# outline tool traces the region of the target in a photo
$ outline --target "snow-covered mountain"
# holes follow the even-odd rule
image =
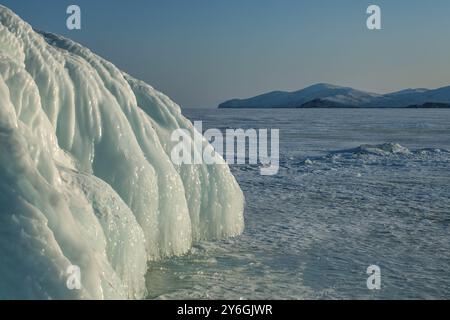
[[[219,108],[304,108],[327,107],[406,107],[412,105],[420,105],[426,103],[450,103],[450,87],[446,87],[433,90],[423,89],[409,89],[387,94],[379,94],[366,92],[347,87],[342,87],[329,84],[316,84],[301,90],[293,92],[276,91],[260,95],[246,99],[235,99],[227,101],[219,105]]]
[[[52,34],[38,33],[7,8],[0,6],[0,262],[0,299],[143,298],[146,290],[144,277],[148,261],[186,253],[195,241],[237,235],[243,231],[243,194],[225,162],[217,165],[174,165],[170,159],[171,148],[180,142],[171,142],[171,133],[178,128],[193,130],[193,126],[181,113],[179,106],[144,82],[135,79],[75,42]],[[70,290],[66,284],[70,265],[81,268],[81,290]]]
[[[344,103],[350,105],[356,105],[373,99],[379,97],[379,95],[365,92],[346,87],[341,87],[329,84],[316,84],[301,90],[293,92],[276,91],[260,95],[252,98],[239,100],[239,99],[231,100],[223,103],[218,107],[223,108],[235,108],[239,107],[252,108],[292,108],[301,107],[303,104],[313,100],[320,99],[336,103]]]
[[[372,105],[383,107],[406,107],[412,105],[421,105],[427,103],[450,103],[450,87],[444,87],[440,88],[431,90],[427,89],[408,89],[384,95],[385,100],[381,104],[381,102],[375,100]]]

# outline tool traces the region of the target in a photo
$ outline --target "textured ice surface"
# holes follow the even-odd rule
[[[192,128],[192,124],[181,115],[180,108],[167,97],[146,84],[131,77],[78,44],[58,36],[37,32],[8,9],[0,5],[0,284],[0,298],[139,298],[144,296],[147,261],[188,252],[194,241],[237,235],[243,231],[243,194],[226,165],[204,166],[174,166],[169,157],[172,144],[169,136],[175,128]],[[78,265],[81,270],[82,290],[68,290],[66,286],[66,270],[69,265]]]
[[[280,128],[280,171],[275,176],[260,176],[258,167],[253,165],[231,166],[232,170],[246,196],[246,229],[241,237],[199,244],[187,255],[152,264],[148,273],[149,297],[165,299],[172,298],[285,299],[445,299],[450,296],[450,187],[450,110],[356,109],[325,109],[283,110],[213,110],[195,109],[184,112],[192,120],[203,120],[204,128],[267,128],[269,121],[271,128]],[[367,267],[372,264],[380,265],[382,290],[367,290]]]

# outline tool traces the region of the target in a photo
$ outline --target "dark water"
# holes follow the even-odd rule
[[[280,172],[274,176],[261,176],[258,168],[251,166],[233,166],[232,170],[246,196],[246,232],[241,236],[223,241],[198,244],[189,255],[153,264],[148,275],[149,298],[158,298],[313,299],[320,298],[333,299],[450,298],[450,292],[450,156],[450,110],[407,110],[383,109],[343,110],[321,109],[295,110],[225,110],[187,109],[183,113],[191,120],[203,120],[203,128],[280,128]],[[367,266],[376,264],[381,268],[381,290],[373,291],[367,289]]]

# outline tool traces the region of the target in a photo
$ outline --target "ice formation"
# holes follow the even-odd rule
[[[178,128],[192,128],[192,124],[182,116],[179,106],[147,84],[131,77],[75,42],[55,35],[37,32],[7,8],[0,6],[0,268],[0,298],[79,299],[141,298],[145,296],[145,275],[148,261],[186,253],[195,241],[237,235],[243,231],[243,195],[227,165],[173,165],[169,157],[173,143],[170,139],[171,132]],[[82,290],[69,290],[67,286],[67,268],[72,265],[80,266]]]

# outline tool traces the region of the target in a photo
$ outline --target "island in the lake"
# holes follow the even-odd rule
[[[362,91],[352,88],[320,83],[294,92],[276,91],[271,92],[245,99],[233,99],[220,104],[218,108],[450,108],[450,86],[434,89],[408,89],[386,94],[380,94]]]

